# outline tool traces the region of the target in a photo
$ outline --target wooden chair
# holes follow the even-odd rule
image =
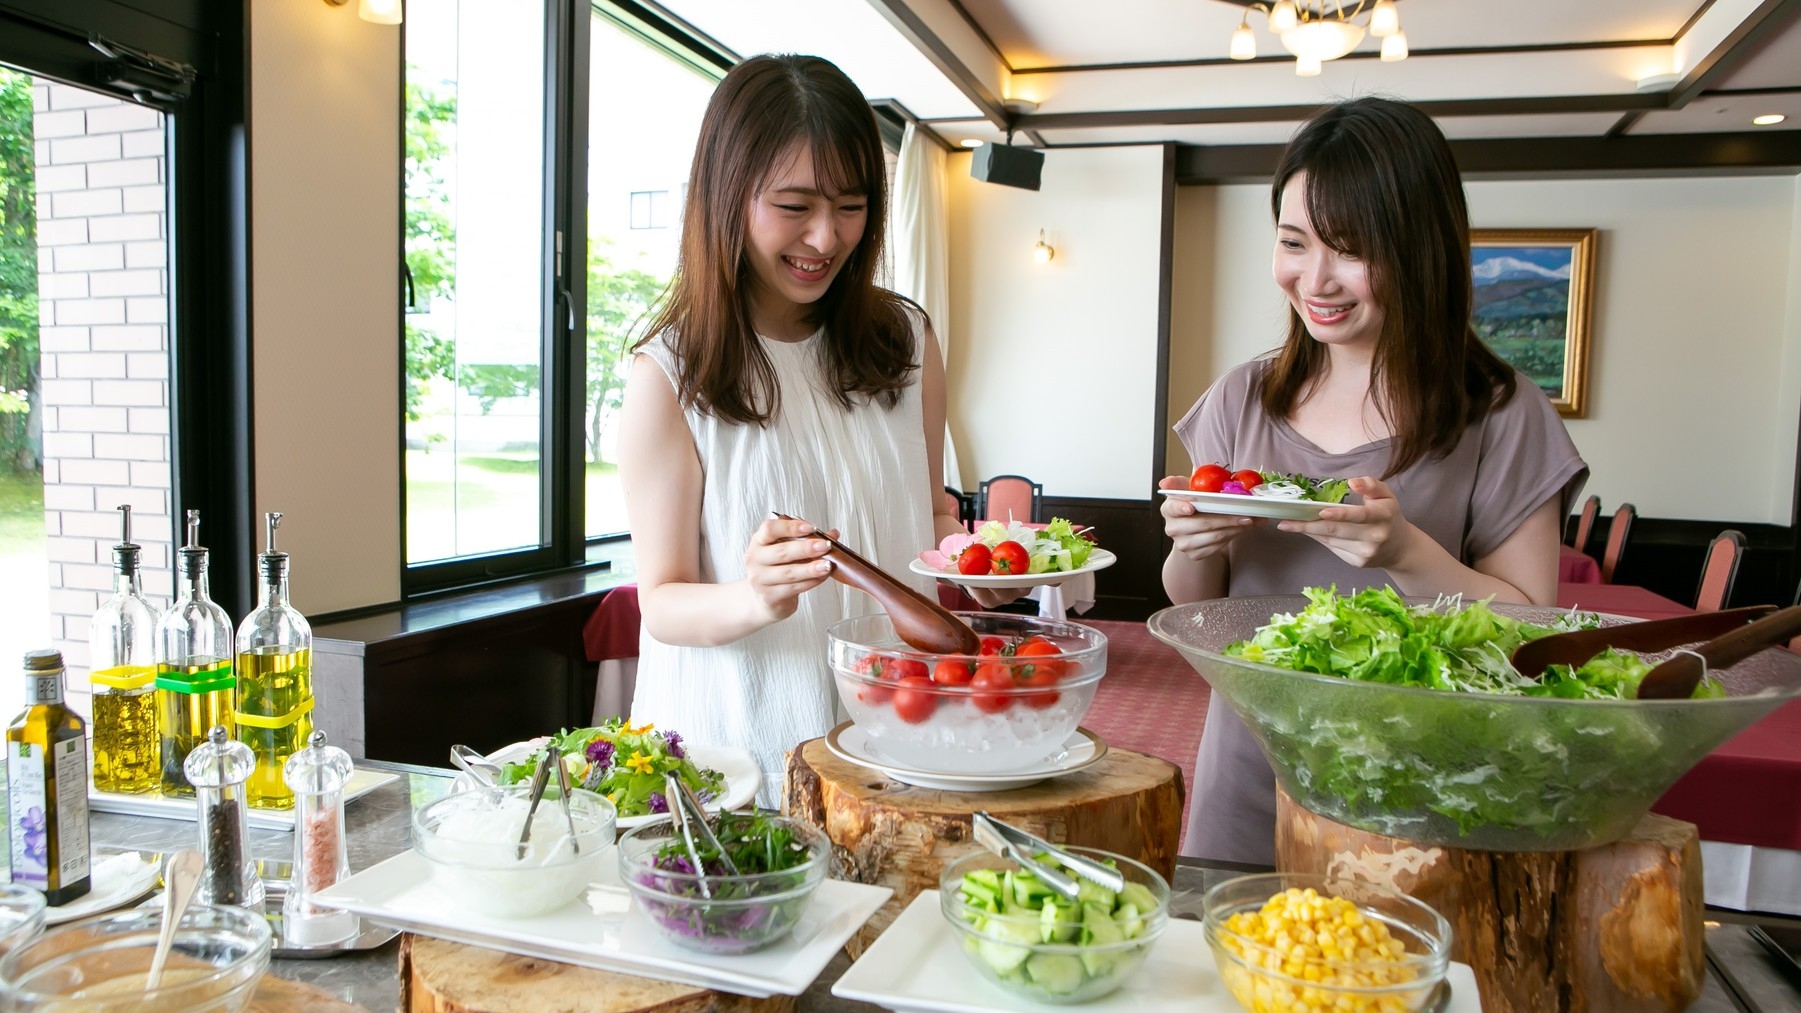
[[[994,520],[1005,522],[1010,519],[1025,522],[1036,522],[1040,520],[1042,494],[1042,485],[1022,476],[1002,475],[981,481],[976,500],[976,519],[979,523]]]
[[[1609,529],[1601,565],[1602,582],[1612,584],[1616,569],[1628,540],[1632,524],[1636,517],[1635,507],[1629,503],[1624,503],[1615,511]]]
[[[1587,553],[1595,521],[1598,515],[1601,503],[1598,496],[1592,494],[1585,501],[1580,511],[1573,535],[1571,546],[1580,552]]]
[[[943,491],[945,505],[966,529],[971,528],[974,512],[970,497],[953,487],[946,485]]]
[[[1744,551],[1744,536],[1735,529],[1723,530],[1711,543],[1701,573],[1695,607],[1698,612],[1716,611],[1726,608]]]

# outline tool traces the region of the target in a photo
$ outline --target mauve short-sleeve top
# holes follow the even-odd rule
[[[1517,393],[1504,405],[1468,428],[1448,456],[1426,458],[1385,479],[1406,517],[1467,566],[1495,550],[1543,503],[1555,499],[1566,517],[1589,473],[1549,399],[1525,376],[1516,374]],[[1196,464],[1208,463],[1324,478],[1381,477],[1389,465],[1392,441],[1386,438],[1339,454],[1327,453],[1263,410],[1256,388],[1269,360],[1262,359],[1235,368],[1220,378],[1174,428]],[[1200,747],[1184,854],[1265,865],[1273,864],[1274,776],[1254,739],[1227,705],[1209,707]],[[1273,524],[1249,528],[1229,546],[1228,596],[1297,595],[1304,587],[1336,584],[1341,594],[1389,582],[1385,570],[1354,567],[1306,535],[1278,531]]]

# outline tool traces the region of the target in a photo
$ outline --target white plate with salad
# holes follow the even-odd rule
[[[922,553],[908,565],[911,572],[971,587],[1018,589],[1055,585],[1105,568],[1117,561],[1113,553],[1095,546],[1093,541],[1066,519],[1056,518],[1040,528],[1017,522],[988,521],[969,534],[958,533],[945,537],[937,548]]]
[[[1158,491],[1166,497],[1191,503],[1198,513],[1271,519],[1308,521],[1317,520],[1322,509],[1340,504],[1300,499],[1279,498],[1246,493],[1199,492],[1190,490],[1163,489]]]

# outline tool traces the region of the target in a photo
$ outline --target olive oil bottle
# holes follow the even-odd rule
[[[90,680],[92,693],[93,777],[96,789],[116,793],[136,793],[154,790],[158,785],[159,737],[155,689],[156,663],[154,637],[158,613],[141,595],[139,571],[140,546],[131,542],[129,505],[121,505],[122,540],[114,548],[114,594],[103,602],[90,623]]]
[[[85,721],[64,705],[63,660],[59,650],[38,650],[25,654],[26,708],[7,728],[6,768],[12,882],[43,891],[49,906],[59,906],[90,892],[90,868]]]
[[[289,604],[289,555],[276,549],[276,535],[283,514],[274,511],[266,515],[266,551],[257,556],[261,590],[259,606],[242,621],[237,632],[236,737],[254,753],[255,765],[245,790],[249,806],[261,809],[291,809],[295,796],[283,777],[284,766],[294,753],[305,748],[313,730],[312,639],[309,623]]]
[[[234,730],[233,632],[226,612],[209,598],[208,586],[209,551],[198,544],[199,510],[186,511],[186,543],[178,552],[178,596],[157,626],[157,676],[155,681],[159,723],[160,789],[164,796],[193,797],[193,790],[183,770],[188,753],[207,740],[208,732],[215,726],[224,726],[229,736]]]

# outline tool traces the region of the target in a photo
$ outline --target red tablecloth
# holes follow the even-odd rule
[[[1593,557],[1568,546],[1559,545],[1559,583],[1594,584],[1601,583],[1600,566]]]
[[[641,620],[635,583],[615,587],[607,593],[584,624],[582,633],[586,659],[592,663],[638,657],[639,652],[639,632]]]
[[[1557,601],[1560,607],[1571,608],[1648,619],[1666,618],[1691,613],[1694,609],[1641,587],[1629,585],[1572,583],[1559,582]]]
[[[1697,824],[1704,840],[1801,851],[1801,701],[1791,701],[1708,755],[1663,796],[1653,808],[1658,813]]]

